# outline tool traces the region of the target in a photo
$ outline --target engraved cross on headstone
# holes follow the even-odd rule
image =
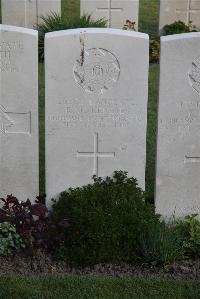
[[[99,144],[98,137],[98,133],[94,133],[94,148],[93,152],[77,152],[77,157],[87,157],[92,158],[94,159],[93,174],[94,176],[95,174],[98,178],[99,158],[114,158],[115,156],[115,152],[99,152],[98,149],[98,142]]]
[[[112,5],[112,0],[107,0],[108,2],[108,7],[98,8],[96,8],[96,11],[107,11],[108,15],[107,19],[108,17],[108,21],[107,26],[109,29],[111,26],[111,16],[112,12],[119,12],[123,11],[123,8],[113,8]]]
[[[177,14],[178,13],[181,13],[186,12],[186,22],[185,22],[188,26],[191,21],[192,21],[191,16],[191,14],[199,12],[200,14],[200,9],[192,9],[192,0],[188,0],[187,4],[187,8],[185,9],[176,9]]]

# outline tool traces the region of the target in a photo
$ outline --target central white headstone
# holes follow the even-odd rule
[[[186,34],[175,35],[161,38],[161,58],[160,81],[160,92],[159,101],[158,124],[157,165],[156,194],[156,208],[157,212],[168,218],[175,216],[177,218],[196,213],[200,214],[200,33],[190,33]]]
[[[107,27],[116,28],[122,29],[126,22],[126,20],[134,21],[136,23],[135,27],[137,31],[138,25],[139,0],[82,0],[80,1],[81,9],[81,15],[86,14],[88,14],[92,16],[92,18],[97,20],[103,18],[108,21],[107,22]]]
[[[0,197],[4,197],[9,194],[12,194],[20,200],[25,200],[28,198],[33,201],[39,192],[39,168],[38,145],[38,50],[37,31],[12,26],[0,25]]]
[[[114,170],[124,170],[138,179],[140,185],[144,190],[145,182],[146,132],[148,84],[148,36],[144,34],[112,29],[77,29],[46,34],[45,50],[46,74],[46,191],[48,199],[54,198],[62,191],[70,187],[75,187],[90,183],[93,175],[102,177],[113,174]]]
[[[23,27],[32,28],[41,22],[41,16],[48,16],[52,12],[61,13],[61,0],[1,0],[2,18],[2,23],[4,24],[18,26]]]

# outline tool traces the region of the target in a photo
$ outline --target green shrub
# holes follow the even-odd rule
[[[146,231],[141,233],[140,237],[140,241],[141,258],[143,262],[159,264],[163,265],[171,263],[183,257],[182,239],[176,231],[175,227],[171,226],[167,226],[164,222],[158,222],[150,225]]]
[[[155,39],[151,39],[150,42],[149,54],[150,56],[150,63],[155,63],[159,62],[160,54],[160,42],[159,38],[153,38]]]
[[[19,250],[20,249],[25,247],[25,245],[19,235],[16,231],[15,227],[9,223],[5,222],[4,223],[0,223],[0,255],[7,256]]]
[[[200,257],[200,222],[197,215],[190,215],[192,216],[188,216],[183,220],[179,220],[176,225],[177,232],[178,232],[183,241],[182,240],[185,255],[187,255],[193,257]]]
[[[139,251],[138,244],[138,239],[141,232],[146,230],[150,223],[157,221],[157,219],[152,208],[145,201],[144,192],[138,187],[136,178],[128,178],[126,172],[120,171],[115,171],[113,178],[107,177],[104,179],[94,177],[94,184],[85,185],[81,188],[71,189],[62,193],[57,202],[53,203],[52,211],[50,216],[51,222],[54,226],[60,224],[58,239],[60,242],[54,242],[53,246],[56,247],[57,256],[65,258],[69,263],[76,264],[93,264],[103,262],[133,262],[137,257]],[[61,225],[67,221],[69,225]]]
[[[169,25],[165,25],[163,29],[162,35],[170,35],[183,33],[187,33],[192,32],[197,30],[194,30],[191,24],[189,26],[184,23],[185,22],[179,21],[175,21],[175,22]]]
[[[67,19],[63,19],[60,15],[56,13],[52,13],[52,14],[46,17],[41,17],[41,18],[43,22],[37,26],[37,28],[39,36],[39,57],[40,61],[43,61],[44,57],[44,38],[46,33],[55,31],[71,29],[79,28],[100,27],[105,27],[107,22],[105,19],[95,20],[92,19],[90,15],[84,15],[80,17],[75,17]]]

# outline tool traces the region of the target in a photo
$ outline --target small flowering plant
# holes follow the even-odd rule
[[[46,247],[47,245],[47,232],[48,228],[47,221],[48,220],[47,215],[48,210],[45,205],[45,197],[37,197],[35,203],[33,203],[28,199],[25,201],[20,201],[15,197],[9,194],[5,199],[0,197],[0,200],[3,204],[2,208],[0,208],[0,223],[5,223],[5,222],[9,223],[15,227],[17,232],[28,247],[35,247],[39,246]]]

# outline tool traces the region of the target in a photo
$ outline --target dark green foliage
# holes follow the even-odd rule
[[[176,231],[176,227],[172,226],[168,226],[163,222],[159,222],[150,224],[147,230],[141,233],[139,244],[140,242],[141,261],[148,263],[153,263],[163,265],[171,263],[183,257],[182,239]]]
[[[150,56],[150,63],[155,63],[159,62],[160,54],[160,42],[159,38],[153,38],[155,39],[151,39],[150,42],[149,54]]]
[[[200,222],[197,215],[191,215],[193,216],[188,216],[183,220],[179,220],[176,225],[177,232],[182,240],[183,247],[185,256],[196,257],[200,257]]]
[[[25,248],[25,244],[24,243],[17,232],[16,233],[16,228],[11,224],[7,222],[2,222],[4,223],[0,223],[0,255],[7,256],[8,256],[23,248]]]
[[[138,239],[141,232],[146,230],[147,227],[157,219],[151,207],[145,203],[144,197],[144,193],[138,186],[135,178],[127,178],[127,173],[122,171],[115,171],[112,179],[108,177],[104,179],[94,177],[94,184],[85,186],[81,188],[71,189],[62,193],[56,203],[54,203],[50,217],[53,225],[57,225],[61,223],[59,231],[59,238],[60,242],[54,242],[53,247],[57,246],[57,253],[60,257],[64,257],[68,262],[78,264],[91,264],[103,262],[132,262],[137,258],[138,250]],[[62,226],[63,221],[69,224]]]
[[[184,22],[180,21],[177,21],[169,25],[164,26],[163,30],[163,34],[161,35],[170,35],[184,33],[188,33],[193,31],[197,31],[195,30],[193,30],[191,25],[187,26]]]
[[[62,18],[59,14],[55,13],[53,13],[47,17],[42,17],[40,18],[44,21],[42,23],[37,26],[37,28],[39,35],[39,57],[40,61],[43,61],[44,57],[44,38],[46,33],[55,31],[71,29],[79,28],[100,27],[105,27],[107,22],[105,19],[95,20],[92,19],[90,15],[84,15],[80,17],[78,16],[71,18]]]

